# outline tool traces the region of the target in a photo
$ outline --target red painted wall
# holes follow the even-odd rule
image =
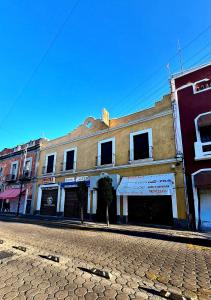
[[[211,111],[211,89],[195,94],[193,92],[192,86],[178,91],[178,102],[180,114],[180,120],[181,126],[184,157],[186,175],[187,183],[187,187],[190,209],[190,210],[193,215],[194,211],[193,198],[192,189],[191,174],[195,172],[200,169],[211,168],[211,160],[207,160],[195,161],[195,156],[194,143],[196,140],[195,122],[194,121],[199,114]],[[193,72],[183,76],[175,80],[175,84],[177,88],[182,86],[191,82],[193,83],[197,81],[201,80],[205,78],[211,78],[211,66],[209,66]]]

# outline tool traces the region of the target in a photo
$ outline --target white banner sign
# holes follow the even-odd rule
[[[157,175],[144,176],[130,177],[123,177],[120,184],[117,189],[117,195],[136,195],[151,196],[156,195],[154,196],[163,195],[172,195],[173,191],[173,188],[175,188],[175,183],[174,174],[161,174]]]

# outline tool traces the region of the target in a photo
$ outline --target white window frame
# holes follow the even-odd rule
[[[211,151],[204,152],[203,150],[203,146],[210,145],[211,145],[211,142],[209,142],[203,143],[201,140],[200,132],[199,130],[198,121],[201,116],[205,116],[206,115],[211,114],[211,111],[209,111],[198,115],[195,119],[194,122],[195,122],[195,126],[196,138],[198,140],[194,143],[195,151],[195,160],[210,159],[211,157]]]
[[[0,177],[3,176],[4,172],[4,167],[2,166],[0,166]]]
[[[25,162],[30,161],[30,165],[29,172],[33,171],[32,170],[32,157],[27,157],[25,160],[24,167],[24,171],[27,171],[25,170],[26,164],[27,163]]]
[[[56,165],[56,160],[57,154],[55,151],[54,153],[50,153],[46,154],[45,159],[45,172],[43,173],[47,174],[50,174],[55,173]],[[53,171],[52,173],[47,173],[47,169],[48,157],[54,155],[54,158]]]
[[[98,166],[102,166],[115,165],[115,157],[116,155],[115,150],[116,152],[115,147],[115,137],[107,139],[99,141],[98,142],[98,151],[97,164]],[[112,162],[111,164],[107,164],[101,165],[101,145],[104,143],[109,142],[112,141]]]
[[[193,93],[196,94],[206,91],[211,89],[211,87],[206,88],[202,90],[197,91],[196,89],[196,85],[200,83],[205,81],[209,81],[211,79],[205,78],[204,79],[197,81],[193,83]]]
[[[13,161],[11,164],[10,171],[10,175],[12,175],[13,164],[14,165],[18,166],[17,167],[16,169],[15,180],[17,178],[19,165],[19,161],[17,160],[18,161]]]
[[[130,134],[130,162],[133,163],[143,161],[152,161],[153,159],[153,143],[152,132],[152,128],[148,128],[140,131],[132,132]],[[133,137],[137,135],[143,134],[147,133],[148,133],[149,149],[149,155],[150,157],[148,158],[136,160],[134,160],[134,142]]]
[[[69,148],[64,150],[63,165],[63,172],[67,172],[73,170],[71,171],[76,170],[77,156],[77,147],[72,147],[74,148]],[[73,169],[69,170],[66,170],[66,164],[67,152],[69,152],[70,151],[74,151],[74,158],[73,165]]]

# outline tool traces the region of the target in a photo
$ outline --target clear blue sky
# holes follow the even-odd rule
[[[0,149],[13,146],[44,135],[49,138],[54,138],[65,134],[75,128],[88,116],[101,117],[101,108],[105,107],[110,110],[111,117],[115,117],[135,111],[151,105],[169,90],[166,65],[171,57],[175,55],[177,50],[177,40],[180,40],[181,47],[185,47],[189,42],[195,39],[182,53],[185,68],[211,60],[211,27],[197,38],[198,34],[206,29],[211,24],[211,0],[179,0],[175,1],[159,0],[81,0],[61,30],[62,25],[66,19],[69,12],[75,4],[77,0],[1,0],[0,5],[0,94]],[[170,60],[171,72],[179,71],[178,56]]]

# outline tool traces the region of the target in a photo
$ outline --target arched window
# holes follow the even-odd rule
[[[197,140],[195,144],[195,149],[196,159],[205,159],[210,158],[211,154],[211,112],[205,112],[207,113],[200,114],[195,120],[196,136]]]

